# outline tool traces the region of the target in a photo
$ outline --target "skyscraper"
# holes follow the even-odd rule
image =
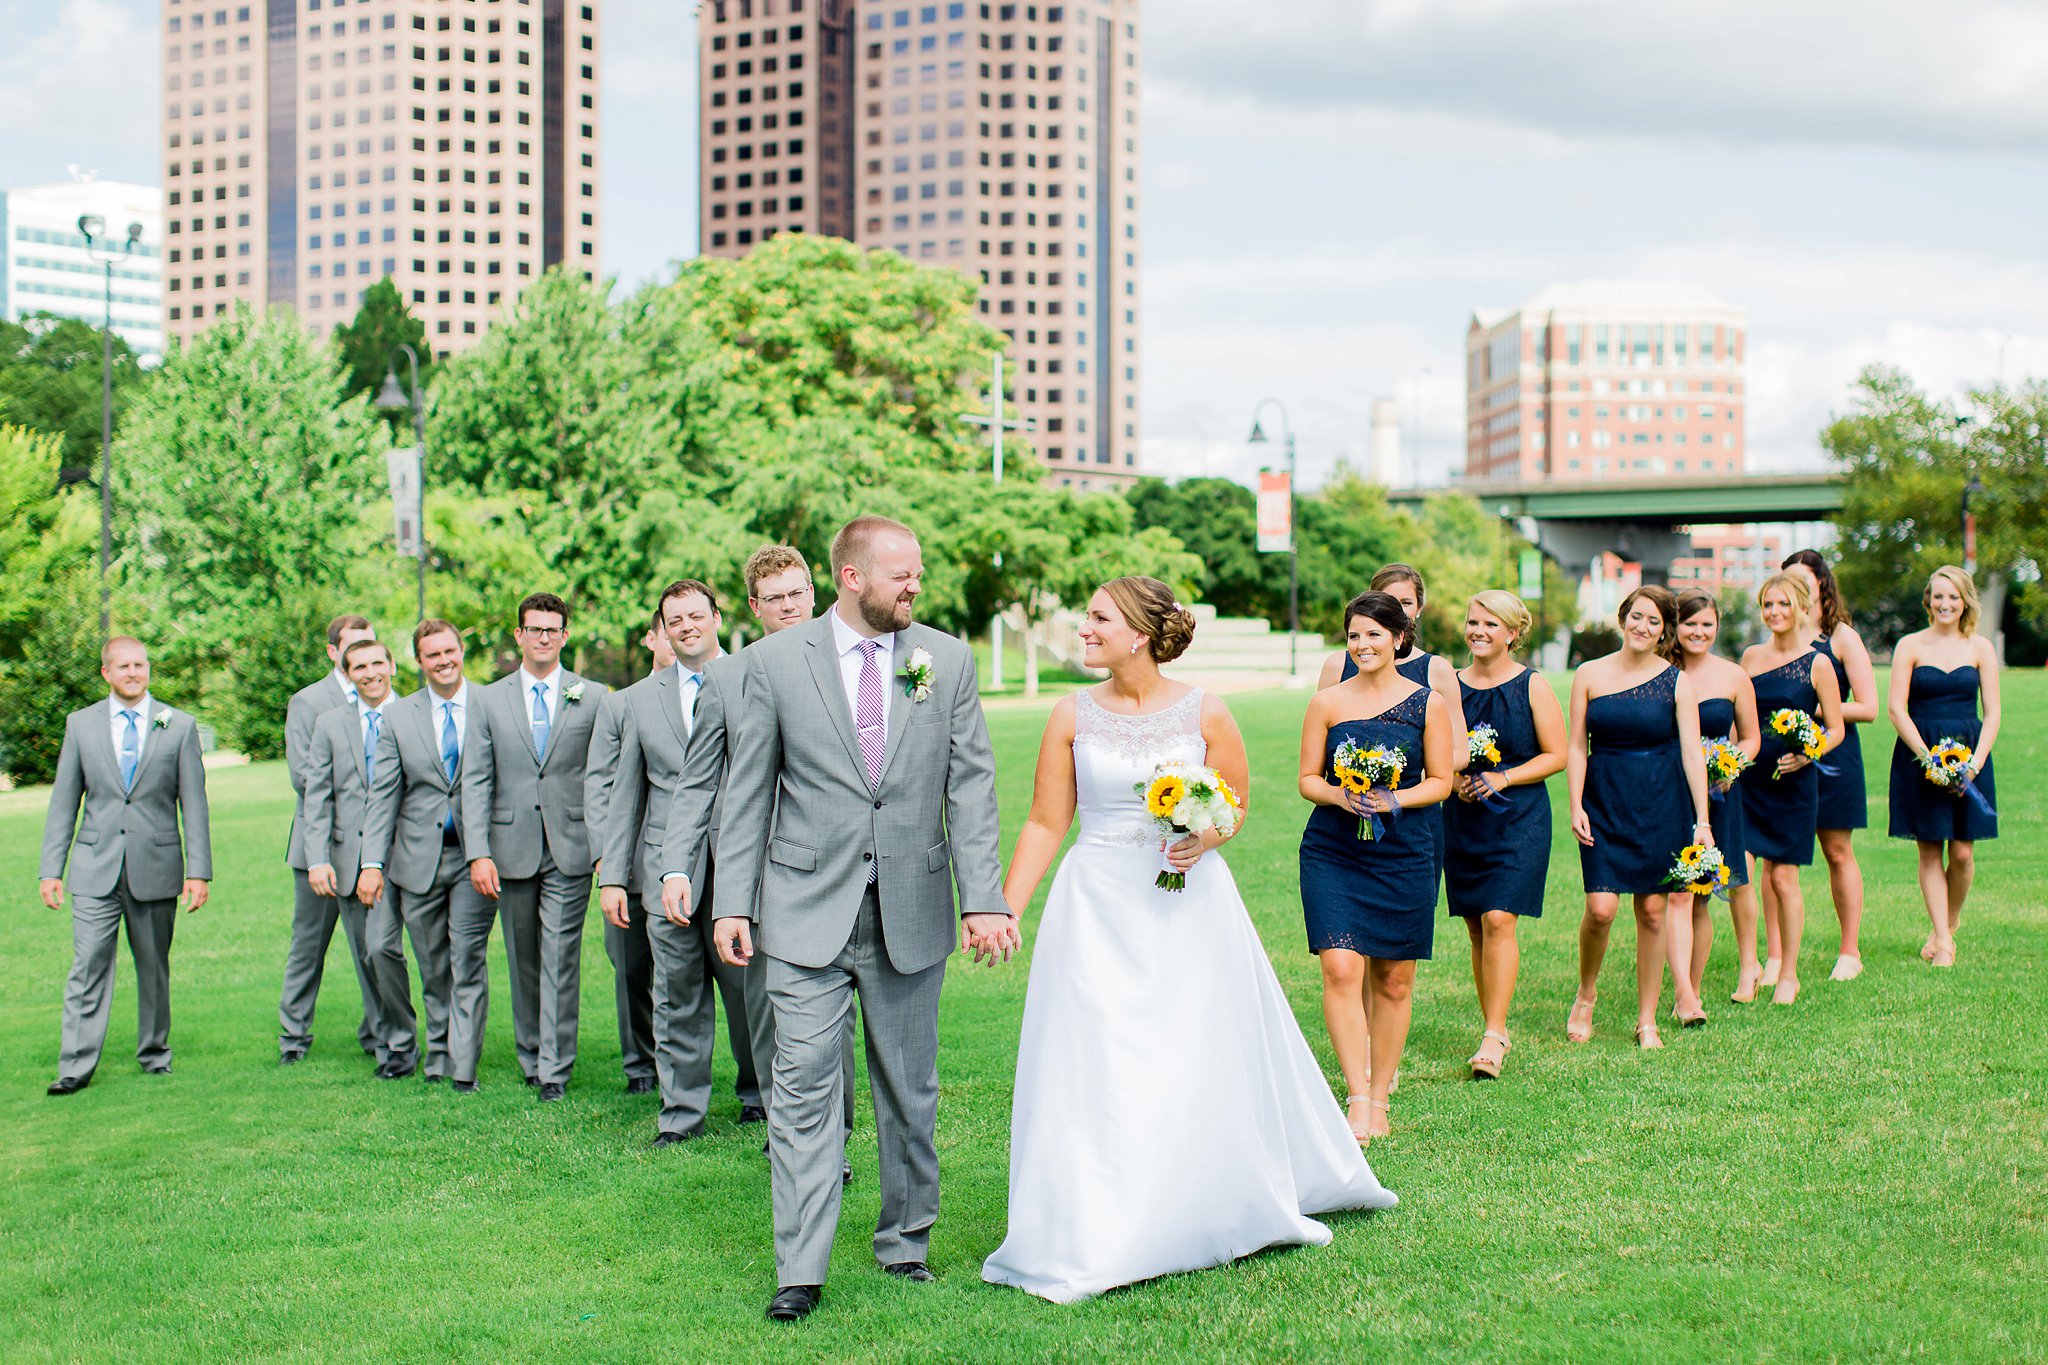
[[[466,347],[528,282],[558,262],[597,273],[597,0],[273,0],[225,5],[213,0],[164,0],[163,54],[167,329],[188,338],[239,303],[294,306],[316,336],[351,318],[366,287],[392,277],[441,354]]]
[[[1138,475],[1138,296],[1138,0],[1093,0],[1078,4],[813,0],[708,0],[699,14],[701,94],[701,242],[710,254],[738,255],[780,231],[826,232],[968,273],[981,284],[979,310],[1010,339],[1016,401],[1053,479],[1083,488],[1116,487]]]
[[[0,193],[0,320],[21,321],[43,313],[84,321],[97,329],[107,313],[105,265],[91,256],[77,223],[82,215],[96,215],[104,220],[103,238],[95,244],[116,256],[112,276],[112,328],[145,363],[159,360],[164,350],[162,193],[154,187],[82,178],[56,184],[21,188]],[[139,223],[144,231],[132,250],[122,255],[129,225]]]
[[[1694,287],[1594,281],[1549,286],[1509,312],[1475,311],[1467,330],[1467,482],[1607,479],[1658,476],[1739,474],[1744,467],[1746,312]]]

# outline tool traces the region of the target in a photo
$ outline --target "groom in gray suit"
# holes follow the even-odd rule
[[[971,652],[963,642],[911,621],[923,569],[915,533],[888,518],[866,516],[842,527],[831,548],[838,602],[820,620],[776,634],[746,651],[745,694],[716,853],[720,881],[714,939],[721,957],[739,966],[761,951],[778,1034],[769,1125],[778,1290],[767,1311],[773,1321],[801,1320],[818,1305],[841,1205],[841,1045],[857,995],[863,1020],[880,1155],[881,1208],[873,1249],[885,1271],[911,1281],[930,1280],[925,1253],[940,1198],[935,1140],[937,1013],[946,957],[962,942],[980,959],[1006,957],[1018,942],[1017,926],[1000,894],[994,768]]]
[[[511,675],[478,690],[461,769],[463,841],[474,889],[498,904],[505,929],[519,1060],[542,1103],[562,1099],[576,1059],[581,949],[595,857],[585,825],[584,782],[589,745],[605,687],[561,668],[559,660],[568,638],[569,605],[551,593],[534,593],[521,602],[514,634],[523,662]]]
[[[148,694],[150,667],[143,645],[130,637],[116,637],[102,649],[102,672],[112,696],[68,716],[47,814],[40,863],[40,895],[49,909],[62,909],[67,859],[72,877],[74,959],[65,990],[58,1080],[47,1088],[50,1095],[72,1095],[90,1083],[100,1057],[110,1016],[116,945],[124,920],[137,976],[139,1062],[146,1072],[170,1072],[168,962],[180,889],[191,913],[206,903],[211,875],[208,811],[196,724],[190,716],[162,705]],[[182,853],[178,817],[184,818]]]

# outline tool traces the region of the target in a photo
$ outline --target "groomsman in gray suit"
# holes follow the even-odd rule
[[[356,704],[356,691],[340,667],[344,649],[357,641],[377,638],[369,620],[359,615],[341,615],[331,621],[326,631],[327,654],[335,670],[296,693],[288,704],[285,737],[287,767],[296,802],[288,845],[288,863],[294,872],[295,892],[294,911],[280,1004],[280,1062],[288,1066],[303,1059],[311,1045],[313,1016],[324,969],[324,960],[340,911],[336,899],[313,890],[308,874],[310,864],[304,838],[304,796],[313,735],[319,718],[330,710]],[[366,1055],[377,1056],[376,985],[366,969],[367,948],[350,938],[364,1010],[356,1035]]]
[[[656,1090],[657,1074],[654,1010],[654,961],[644,917],[630,917],[622,924],[606,914],[603,946],[614,968],[615,994],[626,1094],[647,1094]],[[644,818],[644,793],[627,789],[615,793],[625,721],[620,701],[630,690],[606,694],[590,742],[585,781],[585,823],[599,858],[597,880],[602,888],[611,885],[604,878],[605,832],[613,820],[622,820],[636,828]],[[674,667],[674,650],[656,612],[640,643],[653,656],[650,678]],[[625,870],[627,893],[638,893],[637,869],[629,865]]]
[[[534,593],[521,601],[515,635],[523,663],[514,673],[478,691],[461,778],[464,844],[474,888],[498,903],[506,934],[517,1038],[522,1011],[534,1024],[534,1049],[520,1045],[520,1062],[545,1103],[563,1098],[576,1055],[581,946],[594,860],[585,824],[584,783],[589,744],[606,687],[562,669],[558,660],[568,638],[569,607],[554,594]]]
[[[722,791],[736,738],[746,651],[737,656],[720,655],[705,665],[702,694],[697,705],[689,758],[676,783],[662,841],[662,914],[670,923],[710,925],[713,884],[712,858],[723,804]],[[787,545],[772,545],[754,552],[743,569],[749,605],[767,636],[811,620],[815,597],[810,568],[800,552]],[[766,957],[757,955],[746,969],[746,1010],[753,1058],[764,1071],[775,1055],[774,1015],[766,994]],[[847,1028],[842,1058],[843,1115],[846,1132],[853,1131],[856,1085],[854,1029]],[[741,1122],[765,1120],[766,1111],[743,1106]],[[851,1180],[850,1163],[842,1163],[843,1178]]]
[[[722,657],[717,636],[723,620],[711,588],[698,580],[680,580],[665,588],[656,606],[664,632],[672,642],[676,663],[617,695],[615,709],[624,719],[617,784],[605,828],[601,904],[608,923],[620,932],[646,933],[654,956],[654,1020],[662,1105],[654,1145],[662,1148],[702,1134],[710,1103],[716,1014],[714,988],[724,999],[730,1043],[736,1060],[742,1120],[766,1118],[749,1029],[745,970],[719,962],[709,940],[709,918],[671,920],[658,913],[665,824],[690,748],[707,667]]]
[[[168,1074],[171,1068],[168,959],[181,889],[189,913],[206,904],[212,874],[206,793],[196,725],[191,716],[163,705],[149,695],[150,666],[144,647],[134,638],[116,637],[103,648],[101,673],[111,697],[68,716],[47,815],[40,861],[40,898],[53,910],[62,909],[67,861],[71,872],[74,960],[65,988],[58,1079],[47,1088],[50,1095],[72,1095],[89,1084],[100,1059],[111,1011],[115,951],[124,921],[137,978],[139,1063],[146,1072]]]
[[[916,536],[901,523],[873,516],[852,520],[834,539],[831,562],[839,599],[823,619],[783,631],[745,652],[745,696],[717,846],[720,905],[713,936],[722,957],[738,965],[763,952],[778,1035],[769,1123],[778,1290],[767,1310],[771,1320],[796,1321],[817,1308],[841,1203],[841,1047],[857,995],[862,1015],[880,1154],[881,1210],[872,1248],[884,1271],[911,1282],[932,1279],[925,1256],[940,1197],[935,1139],[937,1012],[946,959],[960,942],[981,958],[1006,958],[1018,943],[1016,923],[1000,895],[993,762],[971,652],[963,642],[911,621],[923,569]]]
[[[453,1077],[456,1090],[474,1091],[474,1047],[460,1049],[472,1061],[467,1075],[453,1069],[451,1035],[479,1038],[487,1006],[485,966],[480,952],[466,966],[461,990],[458,994],[451,947],[451,918],[482,923],[483,932],[469,941],[487,945],[489,923],[496,909],[471,886],[461,842],[459,778],[463,731],[471,694],[463,674],[464,650],[456,626],[442,619],[426,619],[415,629],[412,645],[426,685],[415,694],[388,703],[378,743],[356,895],[368,907],[392,900],[410,938],[420,979],[426,1038],[423,1072],[429,1084]]]
[[[399,1079],[417,1071],[416,1024],[404,962],[398,915],[389,902],[365,902],[357,896],[362,852],[378,752],[391,695],[393,664],[388,648],[380,641],[362,640],[345,648],[342,667],[357,692],[357,704],[327,711],[315,726],[306,776],[305,807],[309,883],[318,894],[334,899],[351,947],[359,953],[358,970],[366,971],[376,990],[377,1076],[386,1079]]]

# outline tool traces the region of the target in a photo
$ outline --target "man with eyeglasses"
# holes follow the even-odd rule
[[[522,1070],[543,1103],[563,1098],[576,1056],[582,938],[594,861],[585,823],[584,784],[589,744],[605,687],[559,666],[568,637],[569,605],[556,595],[535,592],[520,603],[514,634],[522,665],[505,678],[479,690],[461,771],[463,841],[473,887],[498,905],[505,936],[513,999],[515,1041]]]

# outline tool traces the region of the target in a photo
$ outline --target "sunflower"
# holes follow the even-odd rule
[[[1152,783],[1146,795],[1148,813],[1157,818],[1169,817],[1187,792],[1187,784],[1182,778],[1171,775],[1162,775]]]

